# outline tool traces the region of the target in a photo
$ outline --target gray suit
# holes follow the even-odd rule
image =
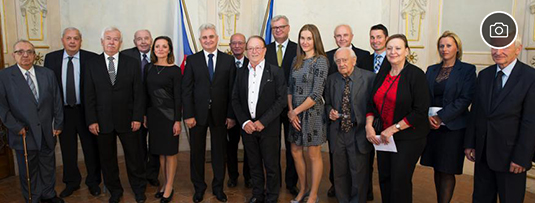
[[[350,87],[351,118],[353,122],[353,126],[348,133],[341,131],[341,118],[334,121],[329,119],[330,123],[329,129],[330,137],[329,148],[331,152],[336,159],[333,160],[334,178],[334,182],[336,190],[336,195],[339,202],[366,202],[366,198],[368,187],[369,169],[368,165],[369,161],[369,153],[372,151],[373,147],[366,139],[365,125],[366,121],[366,105],[370,95],[375,75],[373,72],[355,67],[350,77],[351,80]],[[342,113],[342,99],[345,85],[345,81],[341,74],[337,72],[328,77],[325,93],[326,105],[325,103],[327,117],[332,109]]]
[[[38,88],[39,101],[36,100],[23,74],[16,64],[1,71],[0,72],[0,118],[9,131],[8,136],[9,144],[12,149],[16,150],[19,171],[19,175],[24,197],[27,199],[27,191],[26,168],[24,158],[22,136],[17,135],[22,128],[26,128],[26,139],[32,188],[32,201],[37,202],[40,198],[47,199],[57,196],[54,190],[55,180],[55,156],[54,152],[56,140],[53,134],[53,130],[61,130],[63,122],[63,103],[61,99],[60,91],[53,71],[40,66],[34,66],[36,81]]]

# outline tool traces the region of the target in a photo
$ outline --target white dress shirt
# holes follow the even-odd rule
[[[282,58],[284,59],[286,49],[289,42],[289,38],[285,40],[282,44]],[[276,41],[275,42],[275,53],[277,52],[279,44],[281,44]]]
[[[26,81],[27,79],[26,72],[30,72],[30,77],[32,80],[34,84],[37,91],[37,98],[39,98],[39,87],[35,72],[35,70],[33,66],[28,70],[26,70],[21,67],[17,64],[17,65],[23,76]]]
[[[80,91],[80,52],[78,51],[73,57],[72,61],[73,65],[74,79],[75,86],[76,104],[81,104]],[[63,54],[62,67],[62,72],[61,76],[63,89],[62,89],[64,97],[64,104],[67,104],[67,96],[66,98],[67,92],[67,74],[68,58],[69,56],[65,50]]]
[[[204,55],[205,55],[206,64],[208,67],[209,58],[208,54],[214,54],[213,58],[212,56],[213,64],[213,73],[215,73],[216,65],[217,55],[218,51],[217,48],[214,52],[210,53],[205,50],[203,50]]]
[[[256,118],[256,109],[258,101],[259,95],[260,85],[264,69],[265,64],[265,60],[262,60],[254,69],[251,64],[252,63],[249,63],[247,68],[249,69],[248,82],[248,98],[247,102],[249,109],[252,120]],[[251,122],[251,120],[247,120],[242,126],[242,130],[248,122]]]
[[[236,67],[239,68],[240,68],[244,66],[244,62],[245,56],[241,56],[243,57],[240,59],[236,59],[238,58],[234,57],[235,59],[235,65],[239,60],[240,62],[240,67]]]
[[[113,61],[115,69],[115,73],[117,76],[118,72],[118,67],[119,53],[117,53],[111,57],[115,58],[114,59]],[[105,61],[107,68],[108,71],[109,69],[109,58],[108,60],[109,55],[108,55],[105,53],[104,52]]]
[[[499,70],[501,70],[504,73],[502,77],[502,88],[504,87],[515,65],[516,65],[517,59],[515,59],[515,60],[503,69],[500,69],[499,65],[497,65],[497,69],[495,74],[495,78]]]
[[[151,62],[150,57],[151,51],[150,50],[146,53],[144,53],[140,51],[139,54],[140,52],[140,59],[143,60],[143,54],[146,54],[147,61],[150,63]]]

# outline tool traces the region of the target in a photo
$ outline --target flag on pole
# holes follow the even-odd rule
[[[265,42],[266,44],[270,44],[272,40],[271,20],[273,16],[273,10],[274,0],[269,0],[271,1],[270,5],[269,12],[267,19],[265,30],[265,36],[264,34]]]
[[[177,29],[176,29],[174,34],[175,44],[174,48],[175,58],[175,63],[182,69],[182,73],[183,73],[185,66],[185,62],[188,55],[192,55],[193,53],[190,46],[187,33],[185,27],[185,25],[182,2],[181,0],[178,0],[178,8],[176,13],[177,15],[175,19],[177,20]]]

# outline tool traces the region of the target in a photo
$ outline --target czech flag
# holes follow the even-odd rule
[[[266,45],[271,43],[272,39],[271,21],[272,17],[273,19],[273,14],[274,0],[269,0],[271,1],[268,15],[266,24],[264,36]]]
[[[176,13],[177,15],[176,19],[178,23],[176,24],[178,25],[176,30],[174,34],[175,44],[174,48],[175,58],[175,62],[182,70],[182,74],[183,74],[185,66],[186,59],[188,55],[192,55],[193,53],[190,46],[185,26],[185,23],[183,11],[182,4],[181,0],[178,0],[178,8]]]

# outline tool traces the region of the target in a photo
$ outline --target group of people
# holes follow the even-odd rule
[[[372,26],[369,33],[373,54],[352,45],[353,34],[350,26],[343,24],[336,27],[334,37],[338,48],[325,52],[319,30],[314,24],[306,24],[300,29],[297,43],[289,40],[290,25],[287,17],[280,15],[270,20],[274,41],[268,44],[259,36],[246,37],[238,32],[230,38],[231,56],[218,50],[219,39],[214,24],[202,24],[199,29],[202,51],[187,57],[184,71],[176,65],[171,38],[164,36],[153,39],[148,29],[135,32],[134,48],[119,52],[122,42],[122,32],[114,27],[104,28],[101,38],[103,53],[99,55],[81,49],[82,35],[78,29],[70,27],[64,30],[61,38],[64,49],[46,54],[44,67],[33,64],[35,57],[35,48],[29,41],[20,40],[15,43],[13,56],[17,64],[0,71],[0,119],[9,131],[9,144],[16,152],[22,192],[27,202],[61,202],[80,188],[82,178],[77,163],[78,136],[82,145],[87,173],[85,181],[91,195],[100,196],[101,176],[110,194],[109,202],[119,202],[123,194],[117,158],[117,136],[122,143],[129,182],[138,202],[146,202],[146,185],[160,186],[154,196],[164,202],[172,202],[182,118],[189,131],[191,181],[194,187],[193,202],[202,202],[206,191],[205,170],[206,135],[210,128],[211,162],[213,171],[212,192],[218,201],[225,202],[224,182],[227,169],[229,174],[228,187],[237,187],[239,175],[237,153],[240,136],[245,149],[243,172],[245,186],[252,189],[252,196],[248,202],[277,202],[282,182],[280,158],[282,134],[286,148],[285,186],[295,197],[291,202],[320,202],[318,191],[323,171],[321,147],[327,141],[329,146],[331,187],[327,193],[342,202],[365,202],[373,199],[372,176],[375,146],[395,141],[397,152],[377,151],[377,162],[382,202],[412,202],[412,178],[418,159],[422,165],[433,167],[438,202],[450,202],[454,192],[456,174],[462,174],[464,157],[475,162],[473,202],[482,202],[523,202],[526,185],[526,171],[530,169],[535,149],[535,106],[535,70],[517,59],[523,44],[518,40],[505,49],[492,49],[492,57],[496,64],[482,70],[477,78],[475,66],[462,61],[462,42],[456,34],[446,31],[436,42],[442,62],[428,67],[426,72],[406,60],[410,50],[406,37],[401,34],[389,35],[386,27],[381,24]],[[60,139],[65,189],[57,196],[55,189],[55,137]]]

